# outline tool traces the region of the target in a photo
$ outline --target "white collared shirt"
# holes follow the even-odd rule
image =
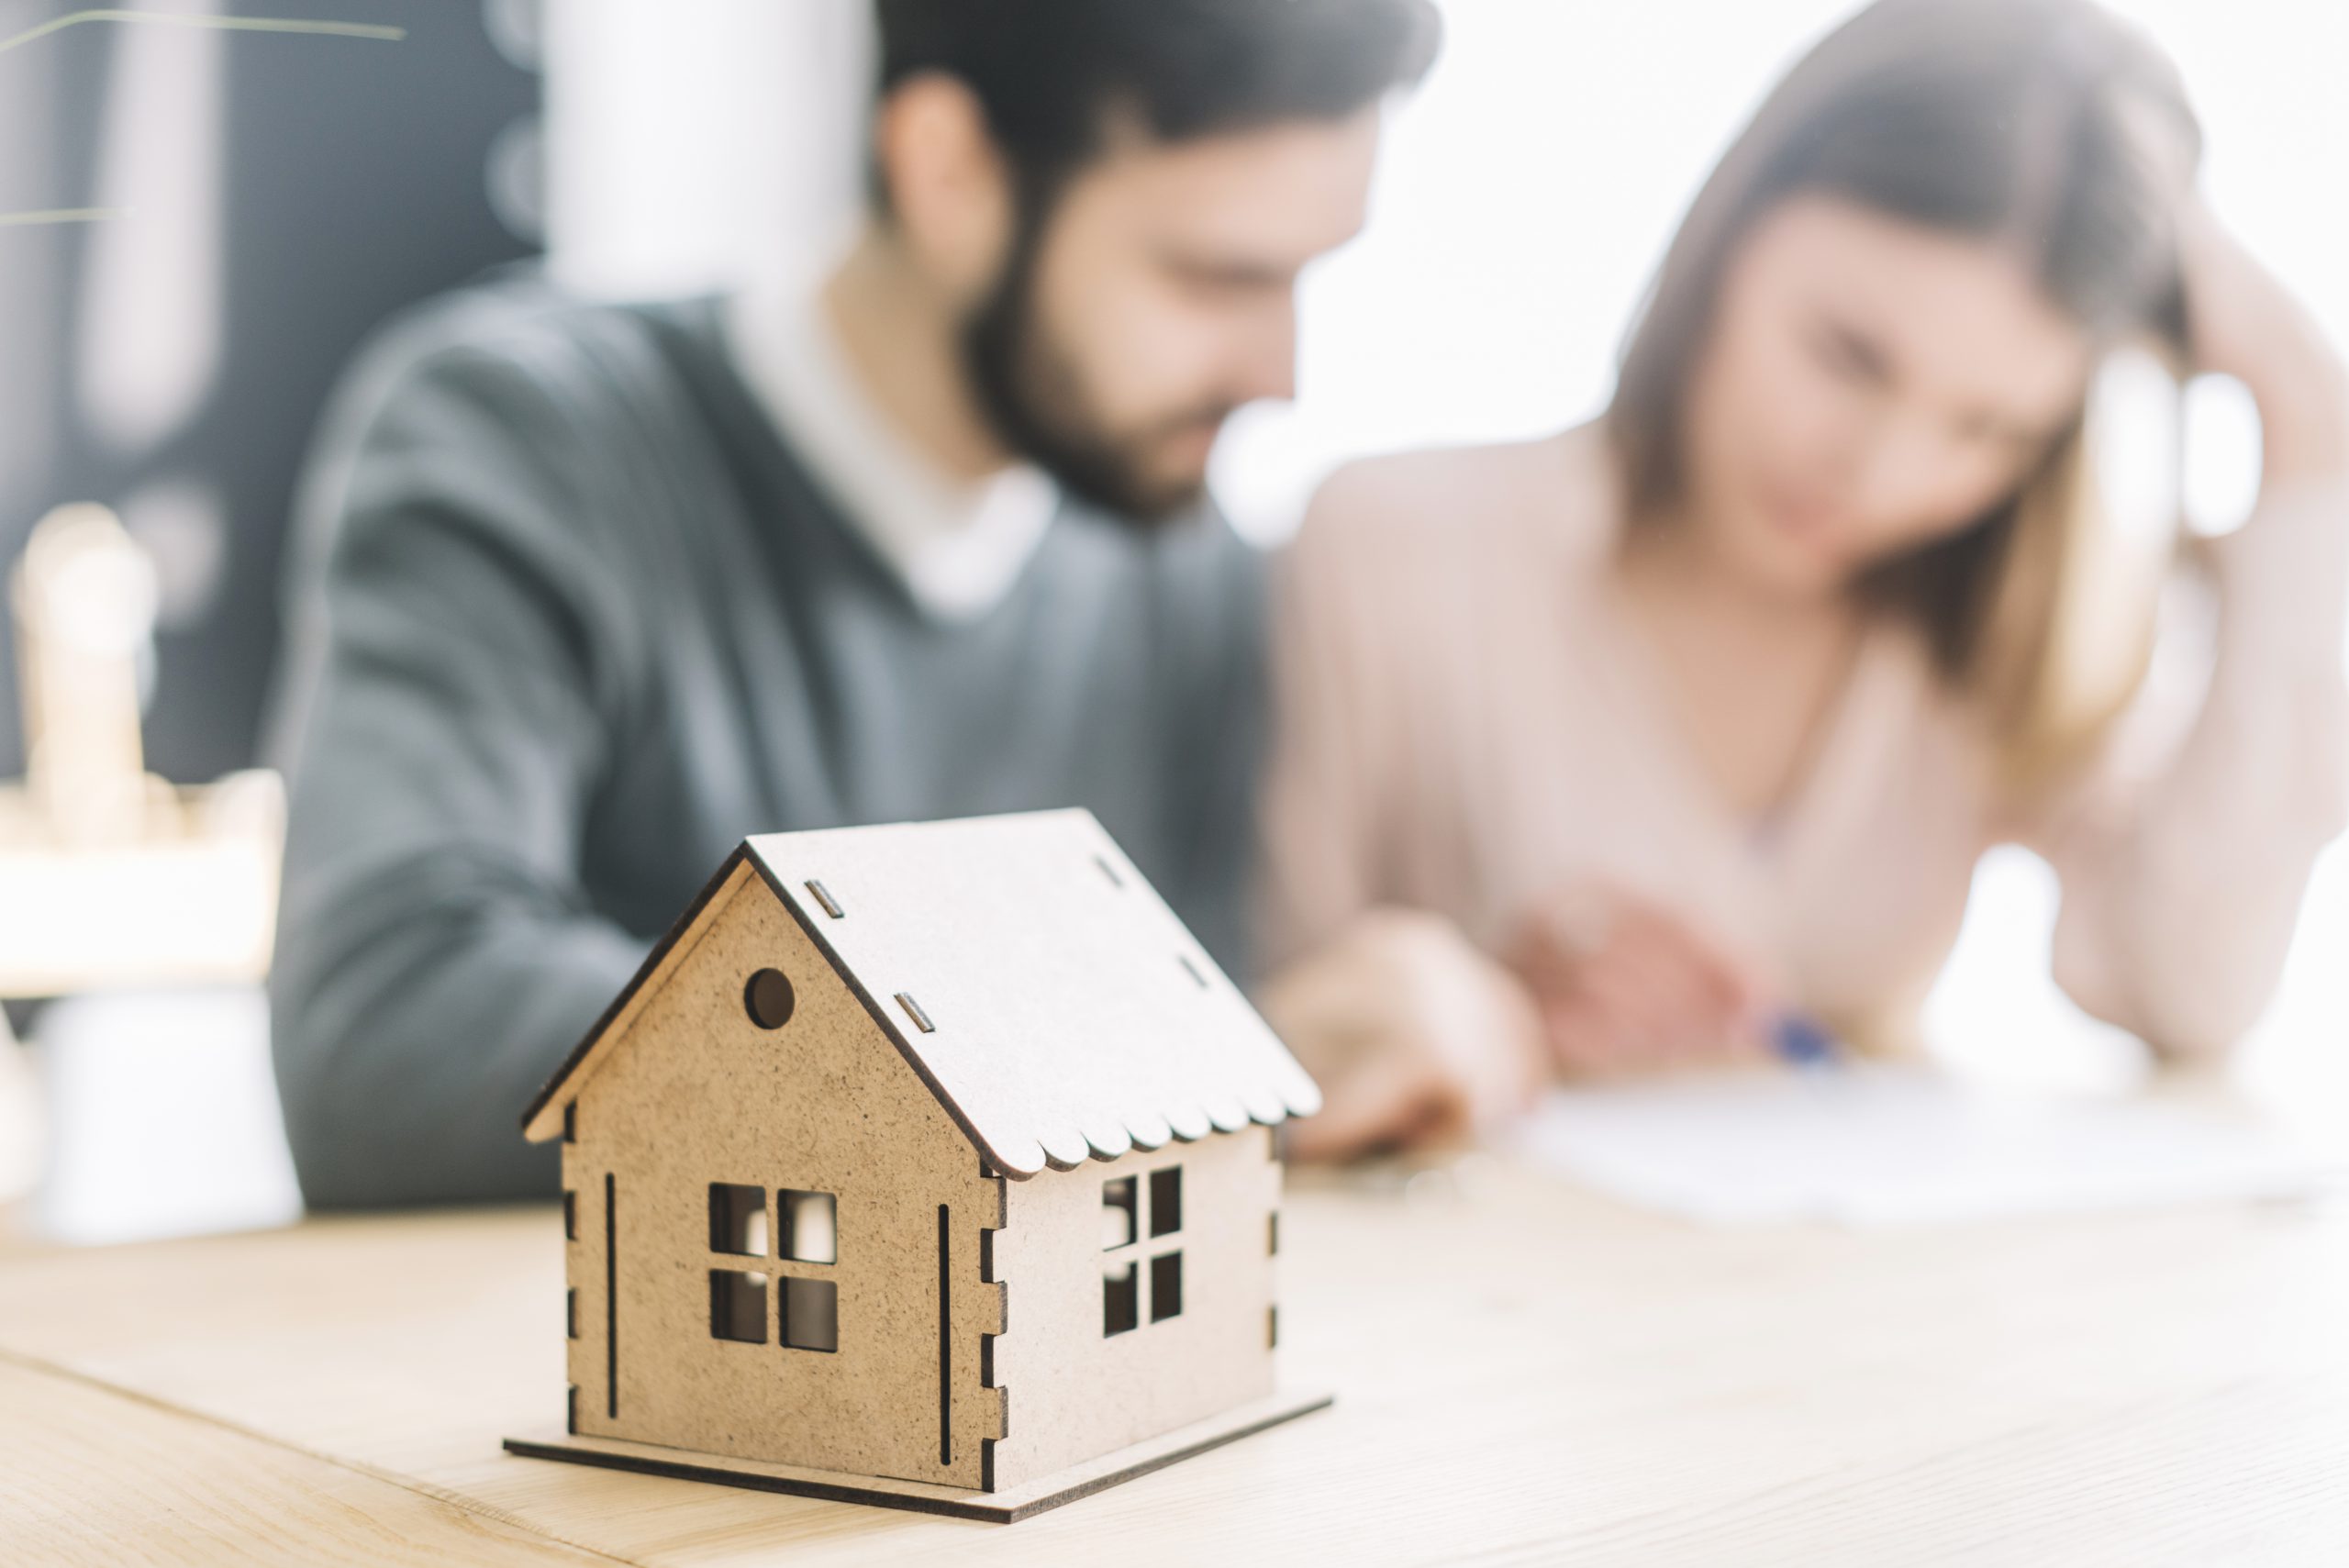
[[[947,476],[891,424],[851,366],[824,304],[818,268],[776,269],[732,296],[724,317],[730,350],[745,379],[818,484],[860,531],[924,612],[946,620],[974,620],[1004,601],[1044,537],[1062,502],[1058,485],[1033,464],[1018,464],[974,484]]]

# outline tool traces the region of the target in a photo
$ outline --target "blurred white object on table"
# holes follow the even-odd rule
[[[266,1002],[257,986],[119,991],[70,998],[46,1006],[29,1031],[45,1093],[50,1155],[28,1214],[33,1230],[49,1240],[74,1244],[102,1244],[282,1225],[300,1218],[301,1201],[284,1133],[270,1061]]]
[[[28,775],[22,786],[0,785],[0,996],[48,996],[123,984],[256,983],[265,974],[273,940],[284,815],[283,783],[271,772],[242,773],[204,787],[177,787],[143,771],[139,671],[149,648],[156,606],[152,565],[111,514],[95,505],[61,507],[39,523],[12,577],[24,685]]]
[[[180,787],[146,772],[141,740],[141,673],[150,659],[157,601],[153,564],[108,510],[88,505],[60,507],[36,526],[10,581],[20,646],[28,776],[0,787],[0,998],[54,998],[35,1015],[27,1049],[0,1040],[0,1200],[34,1189],[29,1218],[51,1240],[87,1243],[282,1223],[300,1213],[270,1073],[264,980],[273,945],[284,825],[284,785],[273,772],[242,772],[206,786]]]
[[[0,1204],[6,1204],[28,1191],[40,1173],[45,1143],[39,1082],[29,1053],[17,1043],[5,1012],[0,1010]]]

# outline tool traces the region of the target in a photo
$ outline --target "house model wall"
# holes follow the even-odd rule
[[[735,854],[529,1111],[526,1132],[562,1140],[572,1433],[712,1456],[988,1492],[1019,1487],[1272,1396],[1276,1330],[1273,1262],[1280,1180],[1270,1128],[1319,1105],[1311,1082],[1087,813],[754,838]]]

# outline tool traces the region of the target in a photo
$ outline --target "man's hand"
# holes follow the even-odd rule
[[[1524,986],[1442,917],[1398,908],[1366,912],[1335,941],[1281,973],[1264,987],[1259,1001],[1267,1019],[1324,1088],[1324,1109],[1292,1129],[1289,1151],[1299,1160],[1333,1160],[1473,1136],[1523,1110],[1547,1074],[1541,1019]]]

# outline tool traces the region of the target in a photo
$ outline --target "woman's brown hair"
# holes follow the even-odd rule
[[[1775,88],[1701,188],[1665,256],[1627,341],[1606,422],[1623,470],[1631,526],[1652,525],[1680,499],[1685,396],[1727,267],[1743,238],[1765,214],[1797,194],[1830,194],[1909,221],[2001,242],[2026,259],[2048,296],[2105,346],[2133,339],[2159,346],[2174,367],[2183,365],[2186,343],[2175,223],[2180,183],[2200,155],[2200,131],[2172,65],[2146,38],[2087,0],[1877,0],[1820,41]],[[2155,572],[2114,570],[2111,536],[2093,492],[2083,419],[2075,422],[2019,488],[1960,533],[1876,567],[1856,586],[1862,600],[1918,627],[1944,681],[1979,705],[2013,783],[2037,783],[2081,753],[2136,690],[2150,645]],[[2141,599],[2117,618],[2109,601],[2117,593]],[[2073,627],[2084,618],[2100,628],[2092,639]]]

